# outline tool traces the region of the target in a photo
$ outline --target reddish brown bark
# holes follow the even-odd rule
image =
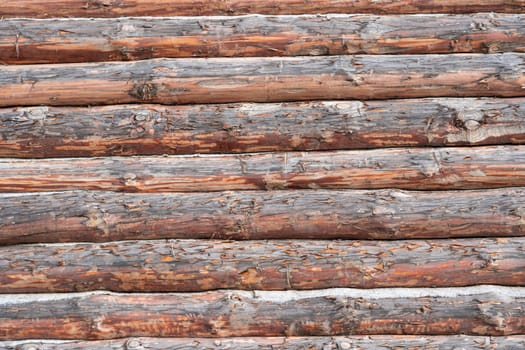
[[[250,0],[212,0],[208,1],[198,0],[68,0],[3,0],[0,4],[0,17],[92,17],[139,16],[171,16],[178,15],[191,16],[214,15],[236,15],[253,13],[276,14],[331,13],[462,13],[487,12],[525,12],[525,2],[521,0],[421,0],[319,0],[308,2],[301,0],[254,1]]]
[[[81,156],[259,152],[265,151],[348,149],[411,146],[479,145],[492,144],[525,144],[525,99],[454,99],[441,99],[392,100],[384,101],[337,101],[267,104],[188,105],[184,106],[134,105],[123,105],[96,107],[36,107],[0,109],[0,156],[31,158]]]
[[[17,64],[114,61],[172,57],[296,56],[315,55],[462,53],[525,52],[525,16],[516,14],[478,14],[474,15],[417,15],[395,16],[346,15],[269,17],[254,15],[241,17],[141,18],[95,19],[62,19],[46,20],[24,19],[5,19],[0,22],[0,62]]]
[[[363,55],[351,56],[260,58],[159,59],[130,62],[116,62],[48,65],[6,66],[0,70],[0,106],[44,105],[89,105],[146,102],[169,104],[239,102],[274,102],[298,100],[339,99],[375,99],[429,97],[479,97],[483,96],[508,97],[525,96],[524,54],[508,53],[491,55],[475,54],[451,55]]]

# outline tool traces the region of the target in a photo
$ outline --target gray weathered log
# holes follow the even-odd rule
[[[516,53],[497,54],[411,55],[369,55],[306,57],[198,58],[158,59],[129,62],[119,62],[30,65],[7,65],[0,70],[0,106],[47,105],[91,105],[145,102],[169,104],[241,102],[273,102],[322,99],[375,99],[429,97],[514,97],[525,96],[524,54]]]
[[[160,241],[125,241],[102,244],[93,243],[7,246],[0,249],[0,293],[34,293],[106,290],[118,292],[193,292],[223,289],[259,290],[316,289],[340,287],[364,288],[405,287],[458,287],[479,284],[492,284],[514,286],[525,286],[525,238],[499,238],[493,239],[375,241],[315,241],[293,240],[265,241],[172,240]]]
[[[55,242],[97,242],[136,239],[162,239],[166,238],[217,239],[387,239],[525,236],[524,217],[525,190],[521,188],[475,191],[411,192],[393,190],[363,191],[306,190],[300,191],[192,193],[130,194],[107,192],[84,192],[0,194],[0,244]]]
[[[6,19],[0,22],[0,62],[13,64],[109,61],[121,61],[168,57],[298,56],[313,55],[377,54],[474,53],[525,52],[525,16],[518,14],[478,14],[474,15],[420,15],[386,16],[359,15],[289,16],[197,17],[90,19],[57,19],[49,20],[27,19]]]
[[[203,338],[129,338],[113,340],[93,341],[47,341],[43,340],[0,342],[0,348],[4,350],[73,350],[88,349],[111,350],[228,350],[234,349],[245,350],[289,350],[322,349],[344,350],[351,349],[358,350],[369,349],[386,350],[409,349],[423,349],[446,350],[452,349],[495,350],[513,350],[525,348],[525,336],[490,337],[476,336],[398,336],[393,335],[389,336],[303,337],[277,337],[221,338],[217,339]]]
[[[525,144],[525,98],[503,99],[448,99],[389,100],[385,101],[335,101],[265,104],[187,105],[183,106],[129,105],[90,107],[26,107],[0,109],[0,157],[30,158],[80,156],[222,153],[299,150],[321,150],[413,146],[443,146],[505,144]]]
[[[309,291],[256,291],[252,292],[228,291],[182,294],[112,294],[102,293],[38,295],[19,295],[5,294],[0,296],[0,340],[39,339],[85,339],[96,340],[143,336],[159,337],[308,336],[396,334],[419,335],[511,335],[525,333],[525,288],[485,286],[481,287],[459,288],[354,290],[350,289],[336,289]]]
[[[318,0],[314,1],[294,0],[178,0],[1,0],[0,5],[0,17],[102,17],[139,16],[169,16],[237,15],[254,13],[273,14],[334,13],[462,13],[487,12],[525,12],[525,1],[521,0],[398,0]]]
[[[424,190],[475,189],[518,186],[525,186],[525,146],[487,146],[472,148],[442,148],[436,149],[420,148],[347,151],[264,153],[233,155],[213,155],[134,157],[44,159],[32,160],[0,158],[0,191],[9,192],[52,191],[81,189],[106,190],[133,192],[183,192],[204,191],[318,188],[341,189],[364,189],[395,188]]]

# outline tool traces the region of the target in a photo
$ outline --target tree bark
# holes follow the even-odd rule
[[[267,151],[352,149],[409,146],[441,146],[511,144],[525,144],[525,99],[448,99],[389,100],[385,101],[338,101],[266,104],[190,105],[182,106],[140,105],[121,105],[86,108],[80,107],[25,107],[0,109],[0,157],[34,158],[89,156],[256,152]]]
[[[398,294],[391,296],[384,290],[366,291],[342,289],[305,292],[242,292],[221,291],[196,294],[114,294],[96,293],[76,295],[29,295],[18,297],[11,295],[2,295],[0,313],[0,340],[32,339],[109,339],[140,336],[167,337],[295,336],[366,335],[382,334],[435,335],[463,334],[472,335],[510,335],[523,333],[525,326],[525,295],[522,288],[507,295],[508,288],[487,287],[481,288],[453,290],[447,289],[424,291],[415,290],[391,291]]]
[[[66,245],[62,244],[0,247],[0,256],[8,257],[0,267],[0,293],[34,293],[106,290],[121,292],[194,292],[221,289],[261,290],[318,289],[342,287],[361,288],[408,287],[458,287],[479,284],[493,284],[515,286],[525,285],[525,238],[491,239],[380,241],[339,241],[335,242],[294,240],[276,241],[203,241],[199,240],[133,241],[98,244],[90,243]]]
[[[106,190],[132,192],[195,192],[233,190],[269,190],[311,188],[344,189],[364,189],[395,188],[420,190],[475,189],[520,186],[525,186],[525,146],[488,146],[475,148],[403,149],[386,149],[362,151],[265,153],[237,155],[204,155],[180,156],[135,157],[43,159],[39,160],[0,159],[0,190],[6,192],[55,191],[80,189]]]
[[[130,62],[83,63],[50,65],[4,66],[0,72],[0,106],[47,105],[89,105],[146,102],[169,104],[239,102],[276,102],[298,100],[339,99],[371,99],[404,98],[445,96],[450,97],[512,97],[525,96],[524,54],[506,53],[502,54],[422,55],[370,55],[313,57],[219,58],[201,59],[197,58],[159,59]]]
[[[394,16],[346,15],[269,17],[257,15],[238,17],[226,17],[82,19],[60,19],[46,20],[24,19],[7,19],[0,22],[0,61],[12,64],[85,62],[135,60],[168,57],[236,57],[369,54],[484,53],[517,51],[525,53],[525,16],[518,14],[477,14],[473,15],[416,15]]]
[[[314,2],[305,2],[301,0],[256,1],[246,0],[215,0],[209,1],[179,0],[45,0],[3,0],[0,4],[0,17],[37,17],[41,18],[54,17],[109,17],[132,16],[173,16],[236,15],[255,13],[267,14],[340,13],[376,13],[380,14],[393,13],[463,13],[486,12],[525,12],[525,2],[521,0],[435,0],[431,1],[425,0],[364,0],[360,1],[350,0],[318,0]]]
[[[52,341],[38,340],[22,342],[0,342],[1,349],[12,350],[30,350],[34,349],[45,350],[73,350],[88,349],[111,350],[164,350],[168,349],[187,350],[211,350],[228,349],[251,350],[278,350],[331,349],[380,349],[384,350],[407,349],[465,349],[484,350],[489,349],[500,350],[519,349],[525,347],[525,336],[494,337],[472,336],[398,336],[392,335],[390,336],[302,337],[272,337],[226,338],[213,339],[207,338],[132,338],[97,341]]]
[[[524,213],[525,191],[520,188],[477,191],[410,192],[395,190],[363,191],[329,191],[317,190],[262,192],[234,192],[175,194],[129,194],[106,192],[84,192],[0,194],[0,245],[10,244],[52,242],[98,242],[124,240],[177,238],[190,239],[391,239],[525,236]]]

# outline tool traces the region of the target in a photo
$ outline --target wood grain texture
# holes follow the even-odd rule
[[[359,290],[335,289],[306,292],[256,292],[224,291],[183,294],[112,294],[98,293],[84,294],[27,295],[18,298],[12,295],[3,295],[1,299],[0,318],[0,340],[34,339],[81,339],[98,340],[140,336],[167,337],[297,336],[362,335],[384,334],[431,335],[466,334],[471,335],[510,335],[523,333],[525,325],[525,298],[522,291],[514,294],[501,294],[501,287],[495,292],[471,292],[469,288],[464,295],[446,289],[441,296],[435,289],[429,294],[414,295],[419,291],[407,290],[391,297],[381,290],[374,296],[374,292]]]
[[[122,61],[168,57],[235,57],[370,54],[480,53],[525,52],[525,16],[518,14],[491,14],[470,15],[425,15],[379,16],[366,15],[268,16],[254,15],[238,17],[193,17],[93,19],[6,19],[0,22],[0,62],[12,64]]]
[[[396,0],[318,0],[314,2],[299,0],[256,1],[246,0],[213,0],[209,1],[197,0],[76,0],[3,0],[0,4],[0,17],[109,17],[132,16],[174,16],[237,15],[254,13],[269,14],[338,13],[461,13],[488,12],[525,12],[525,0]]]
[[[318,241],[306,240],[253,241],[183,240],[153,241],[129,241],[100,244],[91,243],[18,246],[0,248],[0,256],[11,257],[0,262],[0,293],[37,293],[105,290],[119,292],[195,292],[221,289],[260,290],[287,290],[320,289],[340,287],[361,288],[424,287],[457,287],[481,284],[493,284],[525,287],[525,238],[491,239],[380,241]]]
[[[98,242],[124,240],[177,238],[186,239],[326,239],[380,239],[384,240],[420,238],[483,237],[525,236],[524,210],[525,190],[521,188],[476,191],[411,192],[395,190],[364,191],[306,190],[301,191],[190,193],[130,194],[107,192],[76,191],[57,193],[0,194],[0,244],[55,242]]]
[[[415,55],[368,55],[311,57],[201,58],[160,59],[127,62],[81,63],[46,65],[7,65],[0,70],[0,106],[49,105],[90,105],[141,102],[169,104],[239,102],[276,102],[300,100],[335,99],[375,99],[429,97],[514,97],[525,96],[524,54],[514,53],[497,54]]]
[[[217,350],[235,349],[244,350],[283,350],[326,349],[341,350],[352,349],[356,350],[371,349],[385,350],[408,349],[426,349],[445,350],[459,348],[463,349],[484,350],[488,348],[495,350],[506,350],[519,349],[525,347],[525,336],[491,337],[473,336],[400,336],[389,336],[303,337],[278,337],[220,338],[213,339],[207,338],[130,338],[113,340],[93,341],[49,341],[41,340],[10,342],[0,342],[0,348],[7,350],[73,350],[88,349],[111,350]]]
[[[92,107],[26,107],[0,109],[0,157],[31,158],[90,156],[257,152],[268,151],[351,149],[409,146],[443,146],[509,144],[525,144],[525,98],[504,99],[440,98],[433,99],[370,101],[333,101],[266,104],[225,104],[170,106],[152,105],[124,105]]]
[[[442,148],[438,149],[416,148],[346,151],[263,153],[235,155],[207,155],[139,157],[74,158],[28,160],[5,158],[0,160],[0,190],[6,192],[54,191],[80,189],[105,190],[132,192],[195,192],[233,190],[267,190],[316,188],[337,189],[365,189],[394,188],[421,190],[474,189],[520,186],[525,186],[525,146],[487,146],[472,148]]]

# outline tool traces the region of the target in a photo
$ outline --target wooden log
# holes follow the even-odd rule
[[[204,239],[388,239],[525,236],[524,214],[525,190],[520,188],[475,191],[411,192],[393,190],[365,191],[327,191],[319,190],[260,192],[248,192],[132,194],[78,191],[55,193],[0,194],[0,244],[55,242],[98,242],[137,239],[191,238]]]
[[[316,289],[340,287],[364,288],[405,287],[458,287],[479,284],[493,284],[513,286],[525,286],[525,238],[489,239],[382,241],[338,241],[334,242],[302,240],[266,241],[206,241],[198,240],[130,241],[101,244],[93,243],[9,246],[0,248],[0,256],[9,257],[0,266],[0,293],[34,293],[106,290],[120,292],[194,292],[221,289],[261,290]]]
[[[111,350],[163,350],[167,349],[192,350],[196,349],[203,350],[234,349],[245,350],[267,350],[286,349],[290,350],[319,349],[382,349],[386,350],[403,349],[463,349],[484,350],[489,349],[500,350],[519,349],[525,347],[525,336],[507,336],[497,337],[475,336],[401,336],[391,335],[389,336],[363,336],[309,337],[268,337],[226,338],[130,338],[111,340],[89,341],[48,341],[44,340],[0,342],[0,348],[7,350],[71,350],[88,349]]]
[[[307,2],[300,0],[253,1],[249,0],[215,0],[209,1],[193,0],[67,0],[3,0],[0,4],[0,17],[101,17],[132,16],[174,16],[237,15],[254,13],[269,14],[338,13],[461,13],[488,12],[525,12],[525,2],[521,0],[435,0],[431,1],[425,0],[363,0],[359,1],[351,0],[318,0],[314,2]]]
[[[263,16],[255,15],[239,17],[199,17],[88,19],[7,19],[0,22],[0,62],[13,64],[112,61],[121,61],[169,57],[298,56],[315,55],[375,54],[475,53],[525,52],[525,16],[518,14],[477,14],[473,15],[414,15],[392,16],[350,15]]]
[[[0,160],[0,191],[11,192],[52,191],[83,189],[135,192],[195,192],[233,190],[268,190],[310,188],[345,189],[365,189],[394,188],[423,190],[474,189],[519,186],[525,186],[525,146],[487,146],[474,148],[402,149],[314,152],[260,153],[237,155],[205,155],[183,156],[87,158],[73,158],[29,160],[5,158]]]
[[[169,104],[238,102],[274,102],[298,100],[331,99],[376,99],[448,96],[446,97],[510,97],[525,96],[525,54],[506,53],[502,54],[420,55],[367,55],[316,57],[216,58],[205,59],[199,58],[159,59],[130,62],[80,63],[73,64],[6,66],[0,70],[0,106],[45,105],[89,105],[146,102]]]
[[[408,146],[442,146],[508,144],[525,144],[525,99],[448,99],[389,100],[385,101],[336,101],[266,104],[191,105],[177,106],[141,105],[124,105],[91,107],[28,107],[0,109],[0,157],[44,158],[49,157],[211,153],[230,153],[272,151],[349,149]]]
[[[55,242],[97,242],[140,239],[190,238],[203,239],[388,239],[525,236],[524,213],[525,190],[520,188],[477,191],[410,192],[395,190],[363,191],[306,190],[300,191],[248,192],[132,194],[105,192],[84,192],[0,194],[0,244]]]
[[[525,293],[522,288],[511,289],[502,287],[487,286],[475,288],[362,290],[336,289],[311,291],[261,292],[224,291],[183,294],[116,294],[98,293],[78,294],[24,295],[20,296],[5,294],[0,297],[0,340],[34,339],[86,339],[93,340],[143,336],[160,337],[207,337],[290,336],[369,335],[379,334],[436,335],[464,334],[471,335],[510,335],[523,333],[525,329]]]

